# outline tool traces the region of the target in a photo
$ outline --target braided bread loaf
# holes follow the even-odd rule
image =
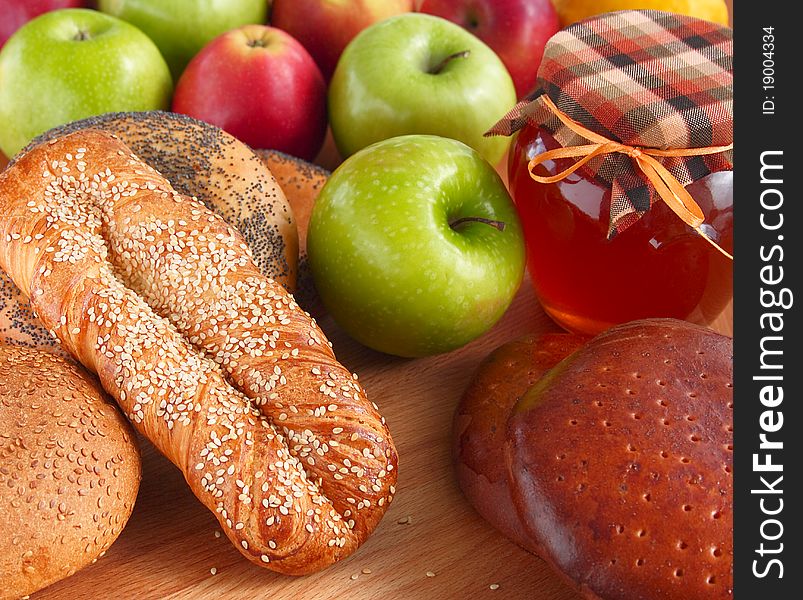
[[[175,190],[185,195],[193,196],[221,216],[241,233],[262,273],[282,284],[303,308],[313,314],[319,314],[322,309],[314,289],[305,251],[306,229],[313,203],[328,175],[324,169],[272,150],[252,150],[219,128],[184,115],[159,111],[108,113],[68,123],[45,132],[34,140],[29,147],[84,129],[98,129],[118,136],[131,150],[168,180]],[[67,354],[30,311],[28,300],[0,269],[0,341],[44,349],[60,354]]]
[[[291,292],[295,292],[299,247],[297,226],[289,202],[264,160],[242,142],[215,126],[182,114],[159,111],[108,113],[70,122],[47,131],[32,141],[29,147],[85,129],[95,129],[115,135],[142,160],[158,171],[181,194],[197,197],[202,203],[236,227],[251,249],[254,260],[264,275],[273,278]]]
[[[198,202],[174,191],[169,183],[111,134],[87,129],[40,145],[21,157],[0,176],[0,265],[27,296],[42,320],[74,357],[95,373],[138,430],[182,471],[193,492],[216,516],[230,540],[252,561],[289,575],[314,572],[352,553],[378,524],[395,491],[397,455],[383,420],[354,377],[336,361],[325,336],[279,284],[261,275],[239,233]]]

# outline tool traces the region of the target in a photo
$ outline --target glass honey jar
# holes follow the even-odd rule
[[[550,133],[529,124],[520,131],[509,156],[508,174],[510,187],[526,235],[528,270],[537,295],[545,311],[559,324],[570,331],[595,334],[619,323],[646,317],[672,317],[707,325],[719,316],[732,300],[733,280],[732,261],[682,220],[664,202],[657,202],[642,218],[612,239],[608,238],[611,188],[577,172],[559,182],[544,184],[531,179],[528,164],[534,156],[558,145]],[[705,227],[710,237],[729,253],[733,253],[733,171],[722,171],[710,174],[688,185],[687,189],[705,214]],[[540,175],[553,175],[569,167],[569,158],[538,165]]]
[[[624,11],[591,18],[559,32],[547,45],[539,73],[539,87],[489,132],[517,136],[509,155],[508,182],[525,230],[530,278],[544,310],[566,330],[594,335],[616,324],[640,318],[671,317],[708,325],[730,305],[733,287],[732,30],[717,24],[657,11]]]

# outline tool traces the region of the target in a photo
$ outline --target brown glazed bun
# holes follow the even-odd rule
[[[0,599],[20,598],[70,575],[104,554],[123,529],[133,509],[140,479],[140,457],[132,429],[84,369],[69,361],[45,352],[0,344]]]
[[[598,336],[546,374],[517,404],[508,422],[506,454],[514,503],[523,525],[528,548],[539,554],[579,587],[586,597],[623,600],[718,599],[732,598],[732,442],[732,340],[701,327],[667,318],[626,323]]]
[[[110,113],[77,121],[52,129],[33,140],[19,156],[45,140],[51,140],[82,129],[99,129],[115,135],[145,162],[157,170],[179,193],[197,198],[238,230],[250,247],[255,262],[265,276],[275,279],[291,292],[295,290],[298,256],[298,235],[292,211],[282,190],[271,173],[249,147],[217,127],[184,115],[159,111]]]
[[[298,232],[299,254],[297,283],[294,296],[300,305],[315,316],[323,314],[323,307],[315,290],[306,252],[306,236],[313,205],[330,174],[326,169],[303,160],[274,150],[255,150],[256,154],[260,157],[273,174],[286,196],[295,217]]]
[[[303,257],[306,253],[306,235],[313,205],[317,197],[330,175],[329,171],[319,166],[275,150],[255,150],[256,154],[260,157],[276,179],[291,206],[296,221],[299,243],[299,254]]]
[[[463,492],[478,512],[497,529],[518,544],[526,547],[528,541],[522,536],[523,527],[513,504],[508,483],[504,452],[507,421],[513,407],[520,398],[543,374],[581,346],[589,338],[565,333],[554,333],[537,336],[528,336],[501,346],[485,359],[478,369],[462,398],[455,415],[453,426],[453,456],[458,482]]]

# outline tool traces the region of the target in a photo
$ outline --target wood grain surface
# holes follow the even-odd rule
[[[104,558],[81,572],[35,595],[33,600],[91,598],[184,599],[255,598],[321,600],[339,598],[366,600],[377,598],[414,600],[435,599],[490,598],[546,600],[576,600],[580,597],[536,557],[515,546],[483,521],[465,501],[455,483],[450,456],[451,421],[455,406],[477,364],[495,347],[525,333],[558,330],[536,303],[529,281],[525,281],[510,310],[491,332],[462,349],[446,355],[416,360],[397,359],[374,352],[349,339],[328,317],[320,321],[342,362],[359,374],[366,389],[386,417],[398,448],[400,458],[398,494],[379,529],[354,556],[321,573],[303,578],[279,576],[245,561],[224,537],[216,537],[217,524],[213,516],[192,496],[177,470],[146,442],[142,442],[144,469],[141,489],[131,521]],[[714,328],[729,334],[731,318],[723,315]]]

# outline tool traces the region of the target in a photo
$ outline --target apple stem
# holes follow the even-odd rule
[[[463,224],[469,222],[479,222],[493,227],[500,231],[504,231],[506,227],[506,223],[499,221],[478,217],[463,217],[449,223],[449,226],[454,229]]]
[[[446,57],[437,65],[433,68],[430,69],[429,73],[435,75],[441,73],[446,66],[453,60],[459,58],[466,58],[471,54],[470,50],[467,50],[459,52],[450,55]]]
[[[90,35],[87,31],[81,30],[80,30],[75,34],[73,39],[76,41],[84,41],[90,39]]]

